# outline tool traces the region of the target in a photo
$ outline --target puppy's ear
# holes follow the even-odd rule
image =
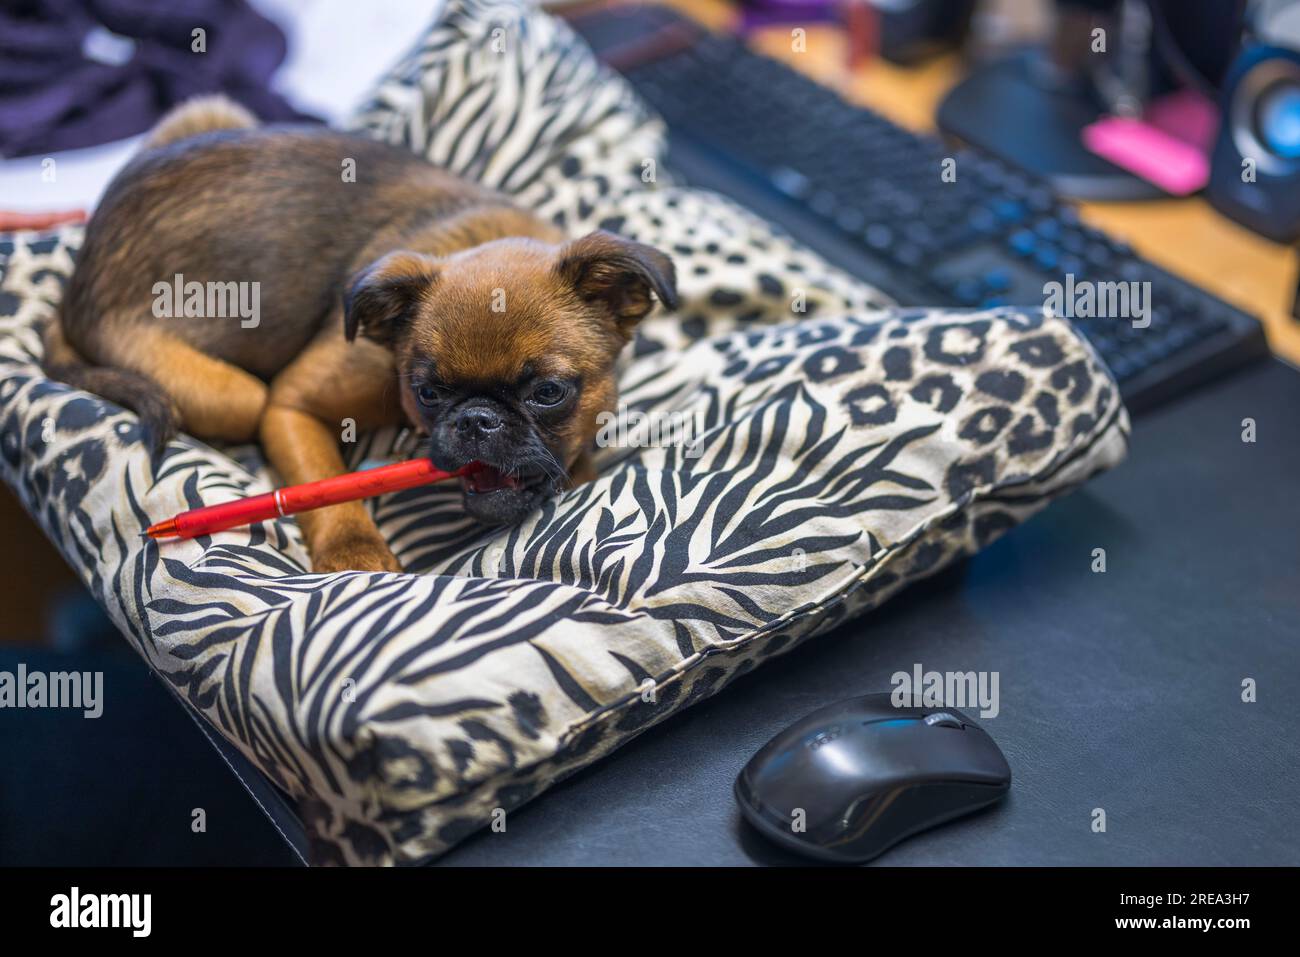
[[[669,310],[678,307],[675,268],[670,258],[655,248],[626,239],[605,231],[598,231],[568,243],[561,248],[556,268],[558,275],[586,301],[599,303],[608,310],[621,334],[630,337],[635,326],[653,307],[652,292]]]
[[[407,251],[397,251],[387,255],[358,272],[351,280],[344,294],[344,329],[347,340],[352,341],[359,335],[391,348],[409,325],[413,308],[437,278],[437,264],[430,257]]]

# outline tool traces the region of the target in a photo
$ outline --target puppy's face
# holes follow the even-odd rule
[[[488,466],[462,481],[467,512],[487,524],[515,523],[568,483],[570,467],[592,444],[599,427],[597,415],[615,406],[614,360],[657,298],[673,309],[677,305],[672,261],[656,250],[601,231],[561,246],[530,239],[499,239],[444,258],[400,251],[384,257],[354,278],[345,306],[347,337],[360,334],[393,348],[397,361],[402,405],[413,424],[430,434],[432,460],[441,469],[454,470],[476,461]]]

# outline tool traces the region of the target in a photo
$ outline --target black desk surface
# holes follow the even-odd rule
[[[878,859],[879,864],[1300,865],[1300,373],[1273,360],[1138,419],[1128,460],[960,566],[895,598],[882,609],[771,662],[511,814],[505,834],[480,832],[440,860],[445,865],[732,865],[795,862],[744,825],[731,795],[732,780],[751,754],[786,725],[824,704],[869,691],[888,691],[890,675],[920,662],[926,670],[999,671],[1001,714],[983,724],[1001,745],[1014,772],[1011,796],[994,810],[910,839]],[[1106,548],[1107,572],[1092,573],[1092,549]],[[1257,443],[1242,443],[1242,421],[1257,421]],[[1256,679],[1258,701],[1242,702],[1244,678]],[[1106,810],[1106,833],[1092,832],[1092,811]]]

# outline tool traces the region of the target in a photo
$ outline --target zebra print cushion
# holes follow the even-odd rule
[[[395,70],[357,124],[507,190],[580,232],[599,222],[672,251],[682,271],[682,312],[650,321],[632,348],[621,382],[628,414],[693,423],[691,444],[613,444],[600,450],[600,477],[557,498],[517,528],[484,532],[461,516],[455,489],[431,487],[376,499],[372,512],[410,573],[312,575],[296,524],[281,520],[186,543],[143,544],[138,531],[160,515],[266,489],[272,481],[255,447],[213,449],[184,436],[152,467],[134,416],[43,377],[38,327],[56,305],[82,235],[78,228],[0,238],[0,452],[5,478],[147,661],[283,789],[299,800],[318,864],[423,862],[663,718],[719,690],[735,675],[882,602],[903,586],[973,552],[1062,493],[1123,458],[1129,424],[1110,375],[1066,322],[1038,315],[899,310],[721,198],[640,175],[662,147],[660,127],[614,78],[601,71],[563,25],[525,7],[503,1],[453,4],[417,50]],[[386,430],[348,448],[353,464],[394,454],[402,437]]]

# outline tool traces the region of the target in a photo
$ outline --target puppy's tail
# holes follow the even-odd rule
[[[258,124],[256,117],[248,110],[222,95],[214,94],[191,99],[174,108],[162,118],[149,135],[144,148],[149,149],[165,145],[203,133],[217,130],[255,128]]]
[[[60,318],[56,315],[47,320],[42,331],[45,348],[44,370],[50,378],[98,395],[135,413],[141,420],[152,454],[156,457],[179,430],[179,413],[162,387],[147,375],[122,369],[91,365],[80,356],[65,337]]]

